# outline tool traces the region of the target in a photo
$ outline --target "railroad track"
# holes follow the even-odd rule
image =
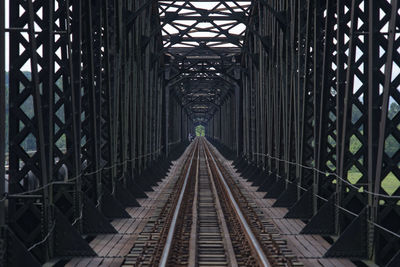
[[[150,221],[144,231],[140,234],[136,243],[130,254],[126,258],[124,266],[303,266],[290,251],[271,222],[260,217],[252,204],[241,192],[212,150],[204,138],[197,138],[192,145],[190,154],[184,165],[183,170],[174,187],[175,194],[171,195]]]
[[[195,194],[196,197],[193,203],[193,210],[194,218],[191,231],[191,245],[189,253],[189,266],[238,266],[234,255],[234,251],[232,246],[228,228],[225,219],[222,208],[212,176],[211,171],[207,163],[203,148],[199,150],[199,167],[196,181]]]

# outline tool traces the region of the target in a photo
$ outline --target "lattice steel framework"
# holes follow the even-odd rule
[[[256,182],[267,192],[266,197],[277,198],[275,205],[290,208],[286,218],[300,218],[308,222],[302,233],[329,235],[338,237],[326,255],[359,259],[370,259],[380,265],[385,265],[392,259],[392,266],[398,265],[400,244],[400,113],[397,107],[400,103],[400,5],[398,0],[364,1],[360,0],[320,1],[303,0],[277,1],[258,0],[254,2],[243,48],[241,83],[240,92],[236,95],[239,105],[237,152],[247,161],[260,169],[261,173]],[[209,134],[232,148],[229,132],[236,131],[223,123],[231,116],[226,110],[220,118],[214,117],[213,127],[209,127]]]
[[[244,41],[244,35],[249,13],[251,1],[159,1],[159,5],[163,38],[164,51],[169,59],[167,63],[167,85],[172,95],[176,96],[181,104],[195,124],[204,123],[210,119],[214,113],[218,111],[223,103],[233,95],[238,84],[238,72],[240,56]]]
[[[1,266],[37,266],[53,258],[65,258],[95,254],[88,244],[81,236],[115,232],[108,219],[130,216],[123,207],[138,205],[135,196],[145,196],[142,190],[151,179],[140,178],[143,171],[160,158],[171,144],[165,138],[167,124],[165,114],[170,107],[163,89],[165,88],[163,47],[157,1],[134,1],[106,0],[102,1],[58,0],[18,0],[9,2],[9,10],[4,9],[4,1],[0,1],[0,51],[0,86],[1,171],[2,183],[0,193],[4,193],[4,186],[5,102],[9,108],[9,136],[8,196],[0,200],[0,222],[2,229]],[[5,99],[5,37],[6,31],[9,37],[9,98]],[[3,19],[7,11],[9,16],[9,27],[5,29]],[[34,145],[30,152],[25,144],[28,139]]]

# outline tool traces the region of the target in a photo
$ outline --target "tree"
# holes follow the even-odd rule
[[[199,126],[196,126],[195,130],[196,136],[205,136],[205,127],[201,125],[197,125]]]

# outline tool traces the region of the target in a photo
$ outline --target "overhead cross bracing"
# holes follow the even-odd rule
[[[251,8],[251,1],[159,1],[159,8],[163,43],[168,60],[166,63],[168,86],[179,99],[194,123],[205,122],[209,120],[224,101],[234,93],[234,89],[237,85],[240,65],[240,55],[243,47],[246,30]]]

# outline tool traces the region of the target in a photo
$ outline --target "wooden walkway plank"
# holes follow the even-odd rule
[[[120,251],[120,255],[127,255],[130,251],[133,246],[138,234],[137,235],[136,233],[132,235],[132,238],[127,241],[121,249]]]
[[[125,221],[127,222],[120,228],[119,233],[122,234],[126,233],[127,231],[131,226],[137,219],[130,219]]]
[[[66,264],[65,267],[73,267],[77,265],[82,259],[83,258],[75,258],[73,259]]]
[[[321,243],[316,240],[312,235],[301,235],[308,243],[313,244],[318,244],[318,246],[314,246],[321,254],[322,255],[326,253],[327,249],[322,243],[327,243],[325,240],[320,240],[322,241],[321,242]],[[325,241],[326,242],[322,242],[323,241]],[[329,249],[329,246],[328,247]]]
[[[308,267],[308,266],[313,267],[321,267],[324,265],[320,265],[322,264],[316,259],[302,259],[302,261],[304,264],[304,265]]]
[[[92,258],[84,258],[74,266],[79,267],[84,267],[88,266],[88,264],[94,259]]]
[[[118,223],[118,228],[116,228],[117,232],[119,233],[123,233],[123,231],[124,227],[128,227],[126,226],[127,224],[129,228],[129,226],[131,221],[135,219],[131,218],[127,219],[123,218],[125,219],[119,219],[120,221],[119,225]]]
[[[96,266],[108,267],[112,266],[112,263],[114,259],[112,258],[106,258],[101,262],[102,263]]]
[[[146,223],[152,216],[156,210],[156,207],[161,206],[169,195],[167,191],[172,189],[171,181],[173,177],[177,177],[176,174],[179,170],[185,156],[185,152],[181,157],[181,158],[174,162],[167,174],[158,185],[153,187],[154,191],[146,192],[147,198],[141,198],[136,200],[142,205],[139,207],[127,207],[126,210],[132,218],[128,218],[114,219],[111,223],[118,232],[117,234],[102,234],[95,237],[90,243],[93,250],[97,253],[98,257],[78,257],[74,258],[67,263],[66,266],[73,267],[78,266],[82,267],[87,266],[93,267],[102,266],[120,266],[123,264],[124,258],[130,251],[133,246],[136,239],[137,239],[138,233],[142,231]]]
[[[224,164],[227,170],[230,171],[232,177],[237,184],[241,186],[242,194],[250,196],[254,199],[254,202],[261,211],[265,218],[271,220],[280,231],[283,238],[287,240],[288,248],[292,250],[293,252],[305,266],[318,267],[330,267],[337,266],[356,267],[350,260],[345,259],[327,258],[322,257],[331,245],[319,235],[305,235],[299,234],[306,224],[298,219],[289,219],[283,218],[288,211],[287,208],[272,207],[276,200],[277,199],[264,199],[265,193],[257,192],[257,187],[251,186],[251,182],[246,181],[241,175],[233,166],[231,161],[226,161],[226,159]],[[217,150],[216,152],[222,160],[223,158]]]
[[[94,266],[98,266],[99,265],[103,262],[103,258],[93,258],[92,260],[88,265],[88,267]]]
[[[324,255],[319,250],[314,247],[319,245],[318,244],[314,244],[309,242],[303,235],[294,235],[301,245],[307,249],[312,255],[312,257],[318,257],[320,258]]]
[[[123,235],[117,234],[115,235],[113,235],[109,242],[102,248],[100,249],[102,250],[97,250],[96,252],[100,257],[103,256],[107,256],[109,251],[113,248],[118,241],[121,240],[122,236]]]
[[[115,228],[118,232],[121,226],[125,221],[122,219],[116,219],[111,222],[111,223],[114,228]]]
[[[100,243],[104,237],[106,235],[97,235],[99,236],[95,236],[97,237],[93,239],[89,244],[92,248],[93,248],[99,244],[97,243]]]
[[[124,245],[131,237],[126,235],[122,235],[121,238],[108,253],[107,256],[112,257],[121,255],[120,254],[120,252]]]
[[[95,252],[97,253],[106,246],[113,237],[115,235],[100,235],[97,237],[95,237],[101,240],[93,247],[92,247]]]

